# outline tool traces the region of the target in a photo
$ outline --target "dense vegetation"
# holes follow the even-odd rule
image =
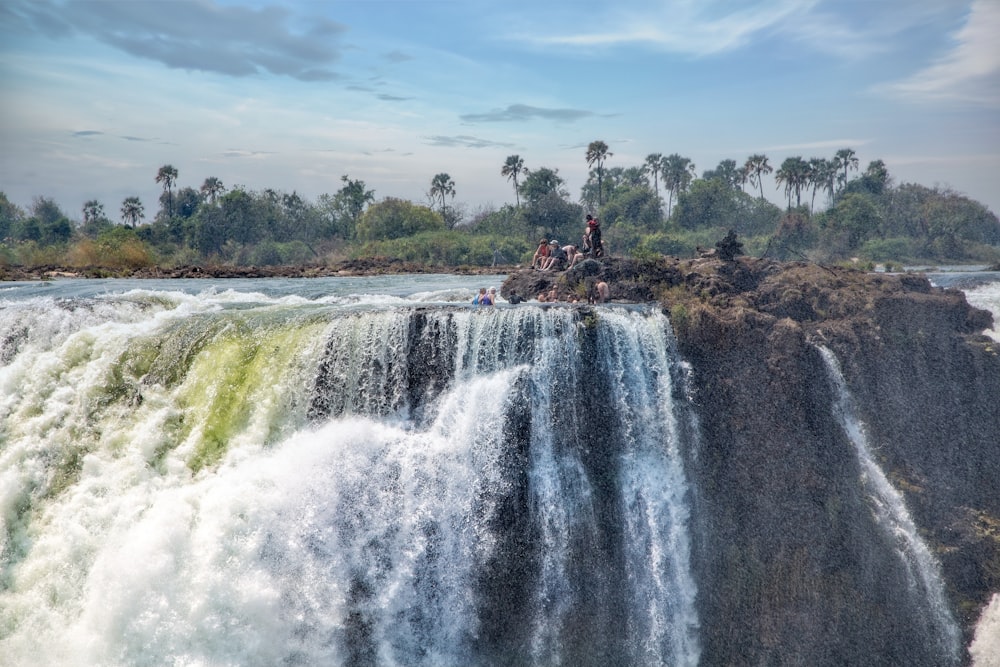
[[[997,262],[1000,258],[1000,220],[983,205],[955,192],[910,183],[894,184],[882,160],[872,161],[862,173],[853,149],[841,149],[831,159],[790,157],[774,169],[766,155],[752,155],[742,164],[727,159],[698,177],[692,160],[678,155],[650,154],[640,166],[606,167],[612,154],[604,141],[593,141],[583,156],[591,170],[577,201],[573,201],[557,168],[527,168],[519,155],[510,155],[497,172],[512,184],[514,203],[468,213],[464,204],[456,203],[457,183],[445,172],[432,177],[425,205],[388,196],[378,201],[363,181],[341,176],[341,188],[312,202],[295,193],[227,187],[216,177],[206,177],[199,189],[178,186],[179,171],[171,165],[160,166],[154,178],[163,188],[158,210],[147,220],[146,208],[137,196],[123,200],[116,221],[97,199],[83,203],[80,220],[73,220],[51,199],[40,195],[25,212],[0,192],[0,266],[105,267],[116,271],[150,266],[211,265],[261,266],[319,264],[356,257],[391,257],[438,266],[512,264],[528,261],[540,237],[559,239],[563,244],[579,242],[587,211],[601,218],[605,243],[612,254],[648,257],[660,254],[691,256],[735,229],[749,254],[832,262],[855,258],[870,262]],[[765,199],[763,176],[773,173],[788,202],[784,210]]]

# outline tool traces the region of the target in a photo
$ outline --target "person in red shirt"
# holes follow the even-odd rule
[[[544,266],[549,255],[549,247],[548,240],[543,238],[539,241],[539,245],[534,254],[532,262],[532,267],[538,269],[542,268]]]

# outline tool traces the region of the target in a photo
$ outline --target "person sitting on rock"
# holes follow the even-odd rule
[[[544,238],[539,241],[539,245],[534,254],[532,261],[532,268],[538,269],[543,268],[544,265],[549,256],[549,245],[547,239]]]
[[[568,258],[566,253],[563,248],[559,246],[558,241],[553,239],[549,243],[549,257],[543,265],[541,270],[550,271],[557,271],[565,269]]]
[[[473,305],[486,305],[484,301],[486,299],[488,299],[487,292],[486,288],[484,287],[479,289],[479,293],[475,296],[472,302]]]

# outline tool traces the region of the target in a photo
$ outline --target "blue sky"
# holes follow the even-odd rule
[[[448,172],[468,213],[514,201],[512,186],[499,173],[506,156],[518,153],[528,168],[557,168],[575,200],[586,178],[585,148],[591,140],[604,140],[613,154],[606,166],[636,166],[650,153],[678,153],[693,160],[699,174],[728,158],[741,163],[752,153],[765,153],[776,168],[786,156],[831,157],[839,148],[853,148],[862,164],[882,158],[894,181],[953,188],[1000,212],[1000,0],[642,0],[590,1],[371,0],[298,2],[210,0],[129,1],[0,0],[0,190],[24,207],[37,195],[53,196],[71,217],[79,219],[83,202],[95,197],[116,220],[123,198],[138,194],[152,217],[161,189],[153,180],[160,165],[171,163],[179,170],[178,185],[197,187],[210,175],[227,185],[295,191],[310,199],[338,190],[342,174],[365,181],[379,199],[391,195],[426,204],[431,178]],[[765,195],[783,203],[782,192],[765,180]]]

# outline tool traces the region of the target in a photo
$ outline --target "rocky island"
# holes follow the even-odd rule
[[[905,643],[903,627],[921,620],[911,618],[897,592],[906,586],[899,568],[864,546],[879,542],[870,533],[869,509],[856,481],[862,471],[828,409],[834,399],[819,349],[834,351],[880,465],[903,496],[920,533],[941,565],[948,601],[968,645],[981,609],[1000,588],[1000,356],[997,343],[982,332],[992,326],[991,313],[971,307],[960,291],[934,288],[922,274],[895,275],[752,258],[714,256],[685,260],[665,257],[654,261],[588,260],[560,274],[530,270],[513,272],[502,286],[502,296],[555,293],[560,301],[590,302],[597,281],[609,284],[611,301],[659,302],[670,317],[682,356],[691,364],[690,389],[704,447],[689,461],[698,490],[696,568],[717,594],[699,598],[704,664],[872,664],[873,656],[891,656],[891,664],[932,665],[937,658]]]

